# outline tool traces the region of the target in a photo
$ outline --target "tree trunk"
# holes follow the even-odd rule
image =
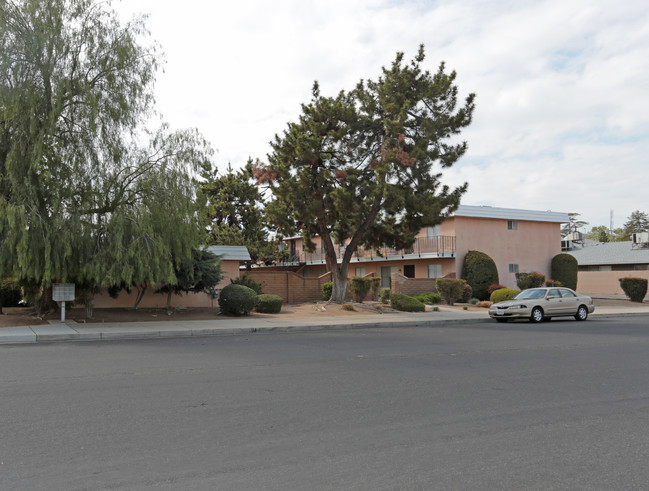
[[[58,312],[59,308],[58,303],[54,301],[52,297],[53,293],[52,286],[44,288],[41,297],[39,301],[39,313],[54,312]]]
[[[146,284],[145,284],[141,287],[136,287],[138,292],[133,309],[136,310],[144,295],[146,291],[148,285]]]
[[[348,265],[342,265],[339,267],[337,267],[332,270],[332,278],[333,284],[331,297],[330,302],[340,304],[345,303],[345,299],[347,290],[347,277]]]

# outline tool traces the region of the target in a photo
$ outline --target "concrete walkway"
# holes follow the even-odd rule
[[[47,325],[0,328],[0,344],[32,343],[61,341],[102,340],[113,340],[247,334],[261,332],[279,332],[408,327],[439,327],[460,323],[474,323],[491,322],[486,311],[467,311],[440,307],[440,312],[412,313],[393,313],[358,315],[347,317],[324,317],[317,319],[270,317],[258,318],[243,317],[239,318],[228,318],[222,317],[212,320],[188,321],[179,322],[169,321],[136,322],[126,323],[96,323],[80,324],[73,321],[52,321]],[[598,307],[591,317],[616,317],[626,315],[649,315],[649,304],[638,304],[637,306],[611,307]]]

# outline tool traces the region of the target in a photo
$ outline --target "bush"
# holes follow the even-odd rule
[[[262,294],[258,296],[258,303],[256,307],[257,312],[264,313],[278,313],[281,311],[282,303],[282,299],[280,296],[271,294]]]
[[[508,300],[512,298],[520,292],[514,289],[504,288],[494,291],[491,295],[490,301],[493,303],[496,303]]]
[[[461,300],[465,291],[464,286],[466,283],[463,279],[443,278],[438,278],[436,281],[436,286],[439,293],[444,300],[449,305],[453,305],[455,301],[459,299]]]
[[[380,299],[381,303],[385,304],[389,303],[391,294],[391,290],[389,289],[382,289],[380,293]]]
[[[372,301],[375,301],[379,299],[379,298],[381,279],[380,277],[373,277],[368,279],[371,281],[370,296]]]
[[[438,293],[432,292],[424,292],[426,293],[421,293],[413,295],[413,299],[414,298],[418,300],[424,304],[431,305],[439,303],[442,301],[442,297]]]
[[[321,288],[323,293],[322,298],[324,301],[328,301],[331,298],[333,286],[333,282],[327,282],[323,284]]]
[[[578,271],[578,263],[576,258],[569,254],[562,253],[553,257],[551,264],[551,278],[562,283],[563,286],[575,290],[577,289]]]
[[[498,283],[499,279],[497,267],[492,258],[483,252],[473,251],[468,251],[464,259],[461,277],[470,285],[473,291],[473,296],[481,300],[487,300],[489,297],[488,289],[490,284]]]
[[[468,303],[473,296],[473,290],[471,286],[467,283],[463,285],[463,290],[461,300],[461,302],[466,303]]]
[[[624,292],[631,301],[638,302],[643,302],[644,299],[647,293],[648,283],[648,279],[640,278],[626,277],[619,279],[620,285]]]
[[[397,293],[392,293],[390,299],[392,308],[400,311],[413,312],[425,312],[425,305],[418,300],[412,297],[403,294]]]
[[[244,275],[238,278],[230,280],[232,284],[245,286],[253,290],[257,295],[261,295],[263,292],[263,286],[257,282],[247,275]]]
[[[545,282],[545,286],[548,287],[560,287],[564,285],[559,281],[555,280],[554,280],[548,280]]]
[[[369,292],[372,286],[372,278],[367,278],[355,276],[349,280],[350,290],[352,294],[353,300],[361,304]]]
[[[492,293],[496,290],[504,288],[506,288],[506,286],[498,283],[494,283],[489,286],[487,290],[489,297],[490,297]]]
[[[342,304],[341,306],[341,310],[348,311],[355,311],[355,309],[353,305],[351,304]]]
[[[22,299],[22,289],[20,285],[11,279],[4,279],[0,284],[1,307],[17,307]]]
[[[491,307],[492,303],[493,302],[487,301],[481,301],[476,304],[478,308],[479,307],[483,308],[487,308]]]
[[[545,275],[537,272],[526,273],[523,272],[519,273],[515,273],[517,285],[521,291],[526,289],[542,287],[545,281]]]
[[[219,295],[218,302],[222,313],[226,315],[238,316],[247,315],[255,308],[259,300],[255,291],[248,287],[237,284],[230,284],[223,288]]]
[[[479,299],[475,298],[471,298],[469,301],[470,304],[475,305],[479,303],[480,301]]]

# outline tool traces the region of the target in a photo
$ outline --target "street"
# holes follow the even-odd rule
[[[244,336],[0,346],[0,489],[4,490],[295,489],[644,489],[649,481],[649,317],[626,317],[617,319],[561,320],[535,325],[526,323],[454,325],[449,327],[257,334]]]

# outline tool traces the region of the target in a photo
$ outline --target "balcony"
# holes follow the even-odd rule
[[[359,247],[352,256],[351,262],[386,261],[386,260],[409,259],[440,257],[455,257],[455,236],[438,236],[429,238],[417,238],[409,249],[373,248],[365,248]],[[293,264],[297,263],[314,264],[325,264],[325,255],[324,251],[316,251],[311,253],[304,251],[292,251],[289,256],[289,260],[282,264]],[[345,246],[338,246],[336,252],[339,263],[345,251]]]

